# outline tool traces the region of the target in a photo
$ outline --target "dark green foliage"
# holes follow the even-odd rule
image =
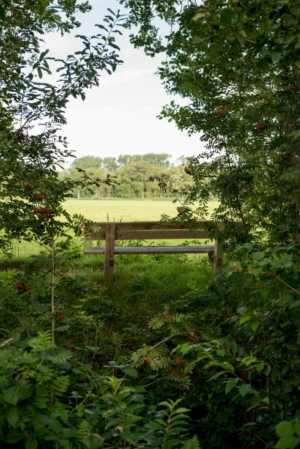
[[[154,265],[145,266],[145,273],[139,276],[133,275],[129,288],[125,291],[121,272],[120,280],[116,280],[116,293],[111,285],[103,286],[103,275],[99,284],[99,275],[75,275],[62,270],[76,271],[76,264],[60,257],[60,268],[57,267],[56,288],[56,339],[60,346],[54,348],[51,332],[42,332],[37,329],[51,327],[50,300],[51,285],[47,287],[47,278],[52,275],[47,272],[47,258],[35,258],[24,266],[24,271],[3,273],[1,285],[4,299],[2,306],[2,338],[0,344],[1,357],[0,368],[0,401],[3,406],[0,412],[0,437],[3,447],[25,448],[29,447],[54,448],[64,447],[73,448],[123,447],[134,448],[199,448],[196,438],[188,439],[188,408],[180,404],[180,399],[172,401],[169,397],[156,397],[148,404],[148,393],[137,379],[139,373],[130,363],[130,352],[145,339],[150,341],[153,337],[147,327],[148,318],[143,317],[146,302],[154,309],[147,312],[152,316],[160,305],[155,297],[163,282],[160,271],[151,281],[148,272],[153,271]],[[29,291],[20,291],[13,282],[16,277],[21,285],[25,281],[31,286]],[[191,277],[191,266],[187,265],[185,277]],[[118,289],[123,289],[124,297],[117,301],[120,296]],[[123,311],[127,303],[128,317]],[[180,269],[174,263],[174,273]],[[168,274],[165,266],[164,283]],[[138,299],[133,296],[136,292],[140,292]],[[145,303],[137,308],[137,301]],[[41,271],[37,275],[37,262]],[[104,362],[108,363],[105,370],[102,366]],[[70,350],[63,349],[66,345]]]
[[[255,0],[248,2],[231,2],[216,0],[197,2],[171,0],[142,2],[120,0],[129,10],[128,26],[136,27],[131,38],[136,47],[143,47],[148,55],[165,51],[168,56],[157,71],[168,93],[179,95],[186,100],[183,105],[173,101],[162,109],[161,117],[175,122],[178,128],[191,134],[197,133],[205,144],[205,150],[190,160],[188,169],[195,181],[184,203],[187,214],[191,209],[191,205],[196,204],[196,214],[200,219],[208,217],[208,199],[212,196],[221,200],[211,218],[225,224],[218,236],[229,249],[250,241],[271,246],[297,243],[299,238],[299,40],[297,32],[299,25],[299,1],[282,3],[272,0],[263,3]],[[234,232],[226,226],[227,221],[241,221],[244,226],[243,232]],[[156,22],[157,16],[169,26],[163,37]]]
[[[81,97],[84,101],[86,89],[99,85],[100,72],[104,70],[109,73],[113,72],[121,62],[116,51],[115,34],[120,34],[118,27],[122,26],[123,17],[112,11],[103,19],[107,26],[97,25],[105,34],[98,33],[90,38],[80,35],[76,37],[82,42],[77,52],[63,60],[49,54],[49,50],[42,51],[40,37],[58,29],[62,35],[81,25],[75,18],[76,11],[85,12],[90,10],[89,3],[68,2],[62,1],[55,5],[51,2],[34,0],[25,5],[21,2],[13,1],[4,2],[4,12],[0,19],[0,43],[1,51],[0,74],[0,155],[1,159],[0,178],[0,224],[1,228],[0,251],[9,252],[10,239],[36,240],[43,245],[48,245],[58,233],[67,242],[67,232],[71,227],[76,234],[81,233],[82,221],[79,217],[73,219],[63,210],[61,205],[64,200],[72,195],[71,191],[76,185],[90,185],[90,178],[83,173],[74,181],[70,179],[58,180],[58,169],[71,154],[68,150],[66,139],[60,135],[61,126],[66,123],[65,112],[70,97]],[[52,84],[43,81],[43,73],[50,74],[54,69],[58,74],[57,80]],[[59,219],[62,215],[68,224],[62,223]],[[103,181],[111,185],[111,178]],[[98,184],[99,179],[93,179],[93,184]]]
[[[290,433],[285,433],[280,421],[296,423],[300,416],[299,387],[299,332],[298,301],[291,289],[280,282],[256,278],[248,272],[246,258],[253,262],[257,256],[247,251],[240,260],[229,267],[215,279],[211,279],[207,263],[204,259],[198,266],[186,260],[177,261],[167,257],[160,261],[139,261],[137,265],[119,265],[113,283],[105,283],[103,275],[83,268],[83,261],[60,260],[56,278],[56,340],[60,349],[54,348],[49,333],[39,334],[38,328],[51,329],[50,288],[47,284],[47,270],[37,275],[37,266],[30,264],[24,267],[25,271],[3,273],[1,286],[3,295],[1,331],[4,353],[15,360],[6,388],[15,388],[19,369],[25,382],[28,369],[32,374],[28,381],[30,385],[43,384],[48,395],[52,394],[48,377],[57,376],[70,379],[66,390],[53,399],[47,410],[31,409],[35,395],[19,401],[4,408],[5,416],[12,407],[8,420],[4,418],[4,434],[15,434],[14,413],[27,416],[29,406],[36,427],[26,427],[19,444],[21,449],[25,438],[37,438],[41,447],[49,447],[45,436],[52,432],[61,439],[65,428],[71,429],[66,447],[97,447],[98,434],[104,439],[102,447],[123,447],[125,440],[128,447],[162,448],[168,427],[157,407],[159,402],[181,399],[181,406],[189,409],[189,434],[184,423],[177,423],[169,437],[173,440],[166,447],[182,447],[184,435],[197,436],[203,448],[259,447],[274,447],[277,441],[275,430],[277,424],[282,447],[288,449],[291,441],[297,441],[297,425],[288,427]],[[27,283],[32,290],[19,291],[13,280],[17,278],[20,284]],[[2,358],[2,379],[6,379],[8,366],[6,358]],[[46,346],[42,358],[32,344]],[[92,443],[82,439],[89,434],[96,436]],[[51,419],[59,421],[57,431],[52,429]],[[46,259],[41,259],[39,268],[46,267]],[[36,360],[24,365],[24,357]],[[165,412],[170,414],[169,406],[163,405]],[[41,375],[46,376],[44,385],[40,379]]]

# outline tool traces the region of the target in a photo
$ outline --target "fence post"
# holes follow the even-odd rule
[[[106,225],[105,242],[105,276],[110,277],[113,275],[114,269],[114,256],[115,234],[115,223],[107,223]]]
[[[218,240],[216,238],[215,242],[215,246],[214,253],[212,259],[213,259],[211,265],[212,270],[212,274],[215,276],[217,273],[218,268],[219,268],[222,266],[223,262],[223,257],[221,253],[221,247]]]

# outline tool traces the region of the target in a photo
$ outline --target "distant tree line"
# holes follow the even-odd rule
[[[73,180],[79,180],[82,176],[82,170],[84,170],[86,175],[95,182],[92,186],[92,190],[87,188],[74,190],[73,195],[79,199],[88,197],[99,198],[143,198],[166,197],[177,195],[184,195],[193,186],[193,179],[185,170],[184,158],[180,159],[182,163],[174,167],[170,161],[171,155],[164,153],[159,154],[151,153],[143,155],[122,155],[117,158],[113,157],[105,157],[105,158],[90,156],[86,156],[76,159],[72,162],[71,166],[60,173],[62,179],[70,178]],[[114,185],[108,185],[97,181],[106,179],[109,174],[115,181]],[[166,181],[167,187],[166,191],[160,187],[159,179],[163,177]]]

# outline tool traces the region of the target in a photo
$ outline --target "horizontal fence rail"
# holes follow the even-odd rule
[[[134,240],[173,240],[204,239],[213,240],[210,232],[206,228],[222,229],[225,224],[208,221],[206,222],[198,222],[191,225],[189,223],[167,222],[138,222],[96,223],[85,228],[85,232],[86,240],[93,241],[105,240],[105,246],[97,246],[85,249],[84,253],[88,255],[94,255],[105,254],[105,276],[111,276],[114,270],[114,255],[145,254],[207,253],[209,258],[213,274],[216,274],[217,268],[222,265],[223,259],[220,248],[219,242],[215,239],[214,245],[170,246],[115,246],[115,241]],[[239,227],[244,225],[240,222],[233,222],[229,223],[234,227]]]

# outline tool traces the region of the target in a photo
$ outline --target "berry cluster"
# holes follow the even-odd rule
[[[53,214],[53,210],[48,208],[44,208],[38,209],[34,208],[34,210],[37,216],[40,220],[49,220]]]
[[[19,133],[18,131],[17,138],[17,142],[20,144],[28,144],[30,140],[30,138],[28,134],[24,134],[21,130]]]
[[[25,187],[26,187],[28,191],[33,191],[34,190],[34,186],[30,183],[25,183]]]
[[[219,107],[217,110],[217,114],[218,116],[222,116],[225,115],[228,111],[228,107],[224,106],[226,107]]]
[[[30,287],[27,285],[22,284],[19,280],[15,279],[14,282],[16,289],[21,293],[23,293],[27,291],[30,291]]]
[[[267,124],[264,122],[260,121],[260,123],[259,121],[255,127],[257,132],[259,133],[263,133],[267,128]]]

